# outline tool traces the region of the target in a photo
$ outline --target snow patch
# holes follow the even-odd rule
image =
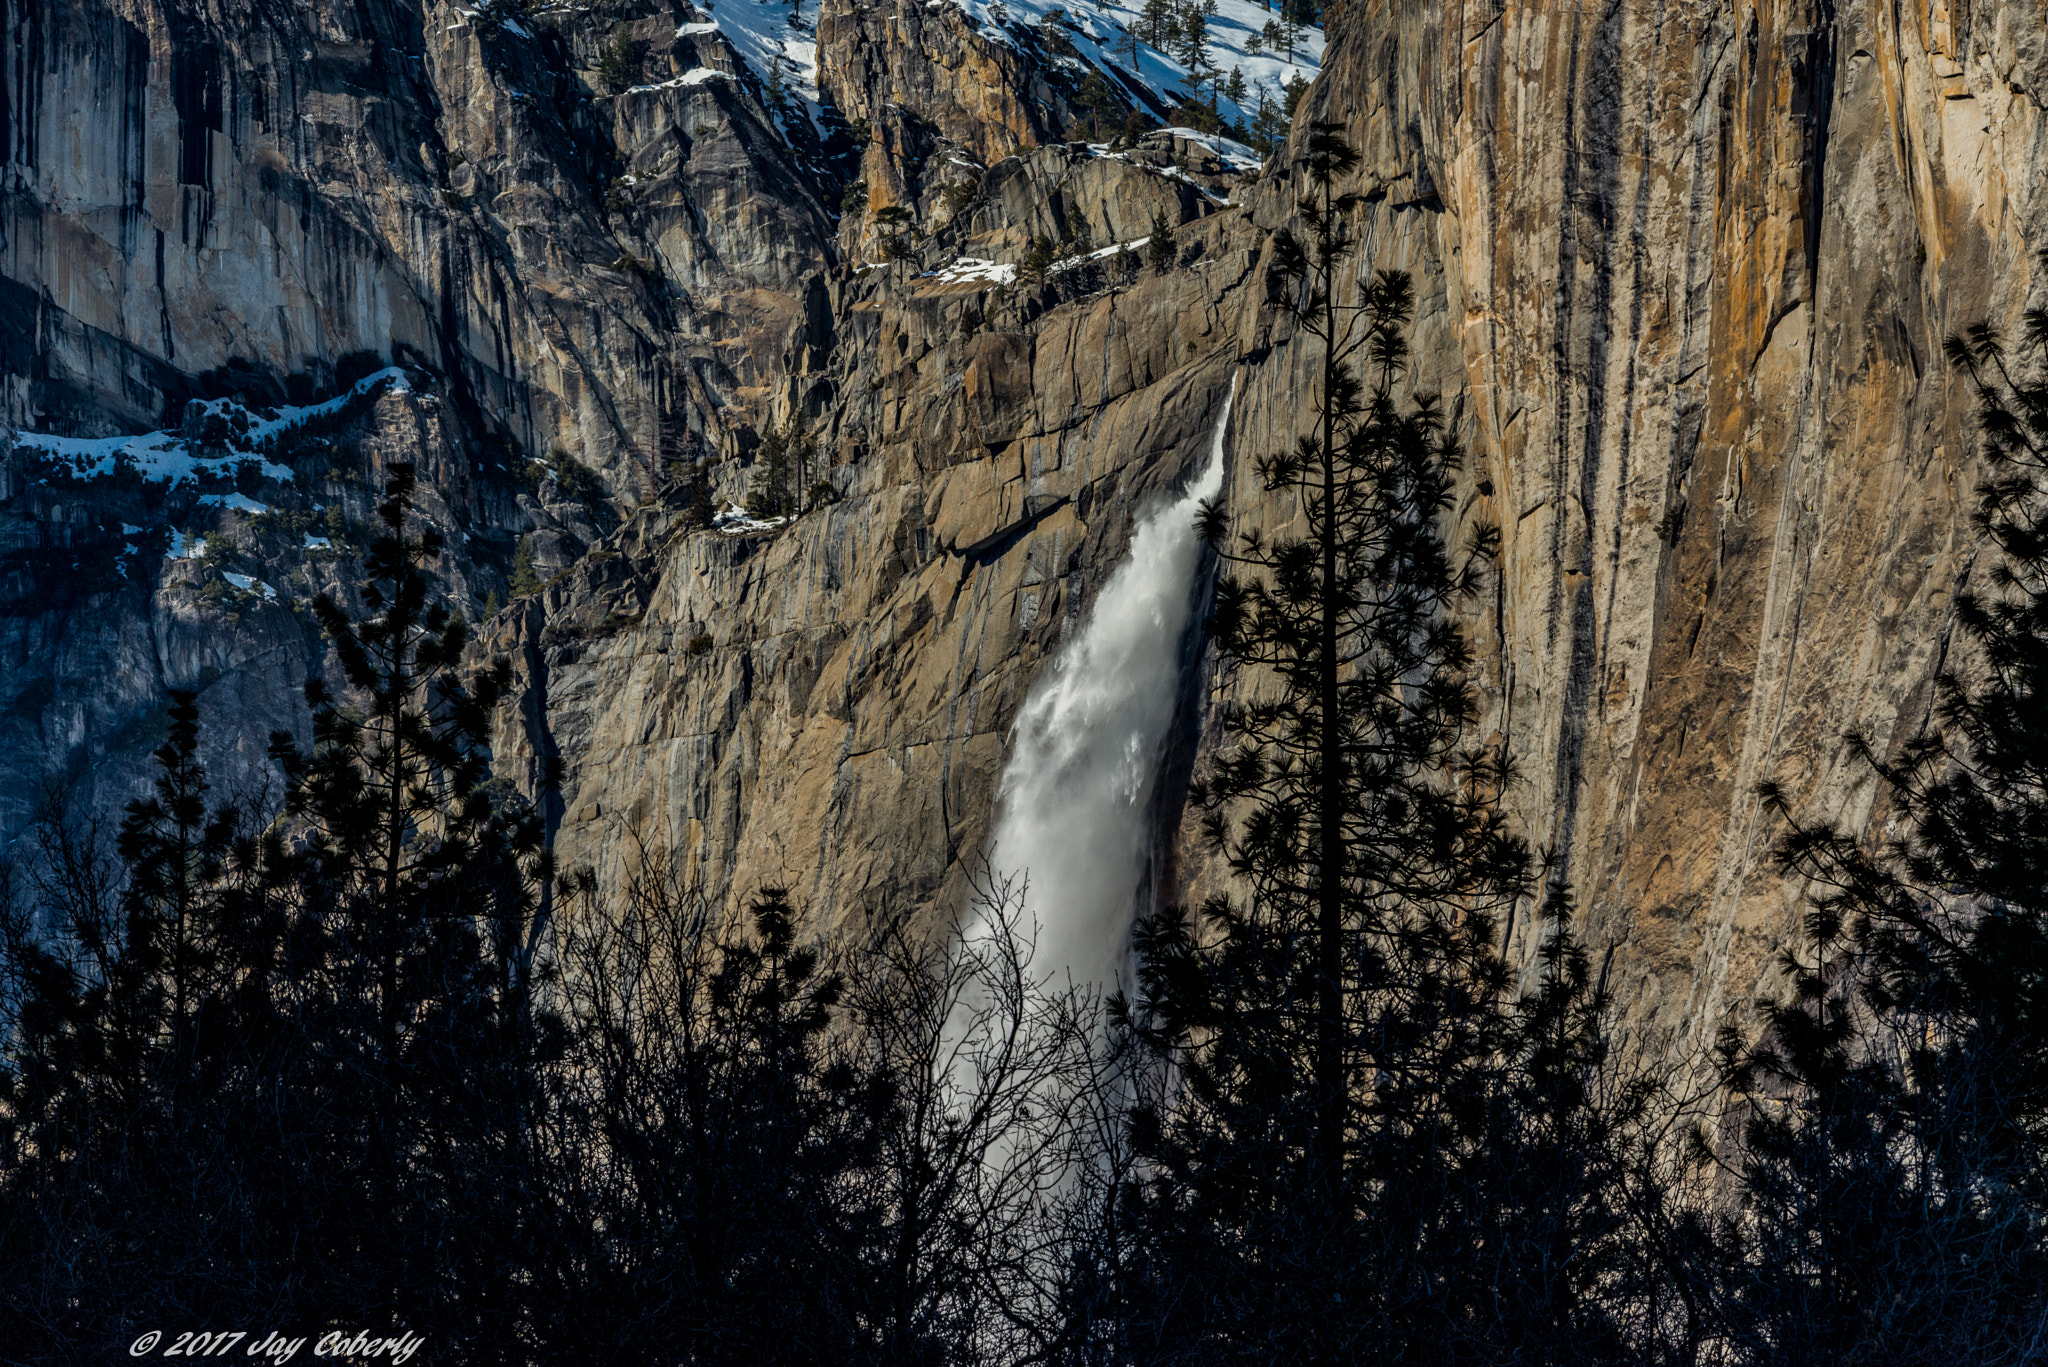
[[[765,89],[770,83],[770,73],[780,69],[782,87],[796,107],[788,112],[807,120],[821,137],[823,129],[815,26],[822,0],[799,0],[792,6],[741,1],[720,7],[712,19],[681,24],[676,37],[698,37],[717,32],[743,65]]]
[[[716,80],[722,81],[731,79],[730,74],[708,67],[700,67],[689,70],[681,75],[664,82],[634,86],[622,93],[631,94],[678,88],[694,87]]]
[[[246,592],[257,591],[265,601],[274,600],[277,596],[275,590],[268,584],[251,576],[227,572],[223,572],[223,578],[237,589]]]
[[[1075,268],[1087,262],[1101,260],[1115,256],[1120,252],[1135,253],[1148,245],[1151,240],[1150,235],[1056,262],[1048,268],[1048,274],[1058,274]]]
[[[198,505],[204,507],[225,508],[250,514],[263,514],[269,511],[268,507],[236,492],[235,494],[214,494],[202,495],[198,500]]]
[[[1015,282],[1019,268],[1013,264],[999,264],[991,260],[962,257],[948,266],[922,277],[941,283],[981,282],[1005,287]]]
[[[1188,67],[1175,57],[1141,40],[1132,48],[1130,30],[1143,24],[1143,1],[1094,3],[1082,0],[949,0],[988,41],[1016,47],[1015,32],[1038,27],[1049,12],[1058,7],[1068,15],[1063,37],[1087,60],[1128,91],[1138,87],[1169,109],[1180,102],[1187,89]],[[1237,102],[1219,94],[1218,109],[1225,122],[1253,122],[1262,96],[1269,104],[1284,104],[1286,88],[1296,78],[1313,82],[1320,70],[1327,42],[1321,28],[1301,27],[1293,53],[1267,51],[1264,31],[1280,17],[1258,0],[1212,0],[1214,11],[1209,17],[1205,55],[1209,69],[1226,80],[1234,68],[1245,78],[1245,97]],[[991,11],[1000,5],[1006,22],[998,26]],[[1260,51],[1247,52],[1247,42],[1257,36]]]
[[[76,438],[30,432],[19,433],[16,446],[68,465],[74,477],[83,480],[106,478],[124,467],[133,469],[146,480],[166,482],[171,488],[198,474],[222,475],[241,461],[257,461],[264,477],[283,482],[295,478],[291,468],[263,459],[259,446],[311,420],[339,412],[351,399],[385,385],[394,393],[411,393],[404,370],[391,366],[361,379],[350,390],[317,404],[276,409],[273,418],[260,418],[235,399],[217,399],[200,403],[205,419],[221,418],[229,431],[222,444],[194,451],[178,430],[166,429],[137,435],[100,438]]]
[[[1175,127],[1164,130],[1176,138],[1205,147],[1220,160],[1237,170],[1259,170],[1264,161],[1255,150],[1244,144],[1218,134],[1205,134],[1191,128]]]
[[[725,509],[715,514],[712,520],[713,526],[723,533],[732,534],[770,530],[783,526],[791,519],[785,516],[766,518],[755,518],[746,509],[735,503],[729,503]]]

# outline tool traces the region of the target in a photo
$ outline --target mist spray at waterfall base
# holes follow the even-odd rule
[[[1028,881],[1027,910],[1039,925],[1031,969],[1039,978],[1070,976],[1076,986],[1110,990],[1118,981],[1152,839],[1152,799],[1181,689],[1185,637],[1194,620],[1201,547],[1195,524],[1199,506],[1223,488],[1225,439],[1238,378],[1233,374],[1204,465],[1182,495],[1144,514],[1134,529],[1128,554],[1099,593],[1079,633],[1063,646],[1021,709],[998,795],[999,808],[990,862],[997,875],[1023,875]]]

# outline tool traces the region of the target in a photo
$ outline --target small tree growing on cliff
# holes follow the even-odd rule
[[[918,261],[917,230],[910,210],[902,205],[889,205],[874,212],[872,218],[880,232],[879,251],[884,260],[914,262]]]
[[[818,455],[817,444],[800,411],[792,414],[784,425],[767,427],[755,457],[755,467],[748,494],[749,510],[756,516],[798,515],[816,496],[816,483],[811,478]]]
[[[640,80],[645,57],[645,45],[633,39],[628,31],[622,28],[602,50],[598,67],[599,78],[608,93],[616,95],[630,88]]]
[[[1177,256],[1177,246],[1172,228],[1162,210],[1155,212],[1150,226],[1146,255],[1148,264],[1156,270],[1167,270],[1174,264]]]

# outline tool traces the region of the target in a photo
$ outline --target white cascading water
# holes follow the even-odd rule
[[[997,874],[1028,878],[1028,908],[1040,927],[1031,965],[1037,977],[1070,977],[1075,986],[1110,989],[1119,978],[1149,845],[1150,799],[1180,692],[1183,640],[1196,607],[1194,591],[1201,550],[1196,524],[1198,506],[1222,490],[1226,431],[1237,383],[1233,375],[1203,468],[1180,496],[1139,519],[1127,555],[1100,592],[1080,632],[1061,649],[1019,713],[1010,758],[998,788],[998,817],[990,862]]]

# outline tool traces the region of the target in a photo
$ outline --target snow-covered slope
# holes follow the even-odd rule
[[[1012,30],[1043,24],[1050,14],[1063,14],[1066,39],[1089,62],[1123,82],[1133,75],[1157,104],[1172,108],[1188,90],[1189,67],[1174,55],[1141,40],[1135,44],[1136,62],[1133,70],[1131,30],[1143,28],[1142,4],[1095,3],[1086,0],[1063,6],[1047,0],[954,0],[993,42],[1013,43]],[[1219,98],[1219,109],[1225,122],[1253,121],[1261,98],[1282,104],[1289,84],[1297,78],[1311,82],[1319,72],[1326,42],[1321,29],[1302,27],[1292,54],[1265,51],[1264,31],[1279,20],[1279,13],[1253,0],[1213,0],[1216,12],[1208,18],[1206,53],[1211,70],[1226,81],[1234,69],[1242,74],[1246,91],[1242,100]],[[1248,44],[1261,50],[1248,53]]]
[[[287,482],[295,478],[291,468],[267,460],[279,440],[308,423],[340,414],[344,408],[388,386],[401,393],[409,387],[405,370],[391,366],[365,377],[348,390],[316,405],[251,410],[233,398],[194,402],[187,410],[184,426],[136,435],[99,438],[77,438],[24,431],[17,436],[18,448],[52,459],[74,480],[109,478],[127,468],[149,481],[165,481],[172,487],[201,474],[228,475],[239,461],[259,461],[264,477]],[[226,502],[213,497],[212,504],[240,508],[245,501]]]
[[[1063,36],[1084,59],[1122,86],[1132,103],[1170,109],[1187,93],[1189,67],[1171,52],[1131,38],[1132,26],[1143,27],[1142,4],[1094,3],[1084,0],[1065,6],[1047,0],[929,0],[928,8],[950,6],[964,12],[988,41],[1017,47],[1017,34],[1061,15]],[[1320,28],[1299,27],[1293,52],[1267,50],[1266,32],[1281,16],[1255,0],[1213,0],[1216,12],[1208,18],[1206,51],[1209,67],[1219,80],[1218,109],[1225,123],[1253,123],[1262,100],[1280,106],[1292,81],[1312,81],[1320,70],[1326,40]],[[715,30],[766,87],[779,69],[781,86],[822,135],[816,24],[820,0],[799,0],[795,3],[758,3],[754,0],[710,0],[700,6],[707,19],[682,25],[677,36],[702,36]],[[1234,100],[1219,92],[1234,70],[1243,77],[1243,97]],[[1072,56],[1054,60],[1076,66]]]
[[[788,97],[785,115],[802,113],[821,137],[826,130],[821,116],[816,26],[820,0],[799,0],[795,3],[761,3],[757,0],[700,0],[698,7],[708,18],[687,23],[678,28],[677,37],[698,37],[716,31],[765,89],[778,86]]]

